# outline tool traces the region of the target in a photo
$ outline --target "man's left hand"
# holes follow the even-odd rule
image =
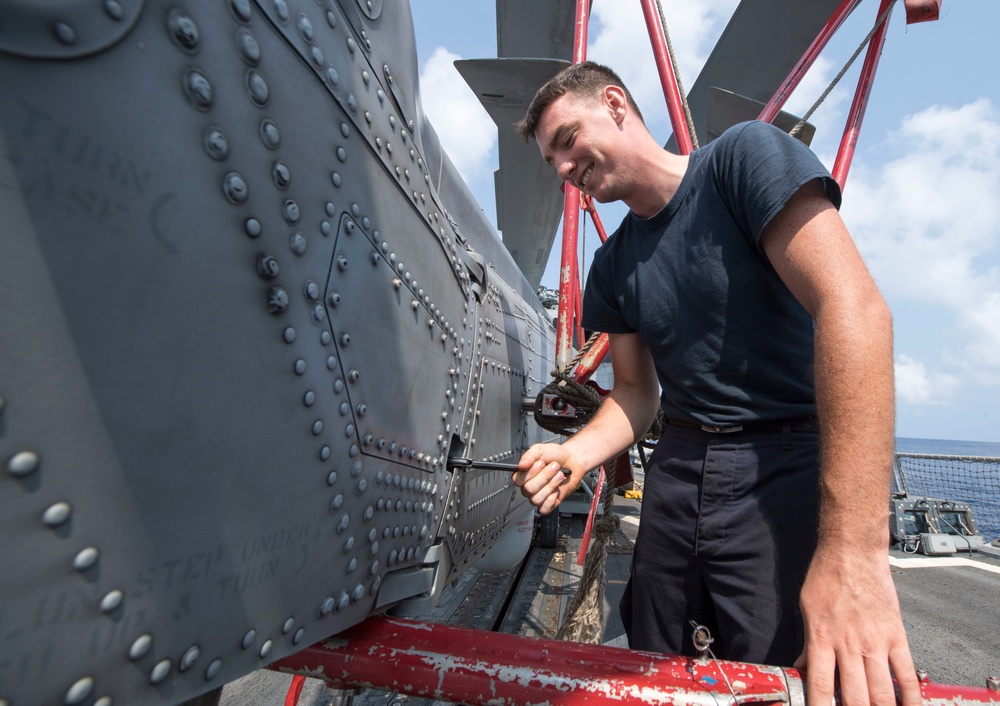
[[[908,646],[896,592],[889,571],[887,553],[871,556],[846,548],[821,548],[814,555],[800,597],[805,629],[805,647],[794,667],[806,669],[806,694],[810,706],[823,706],[833,703],[834,692],[839,682],[840,703],[851,706],[896,704],[892,676],[896,678],[903,706],[916,706],[922,703],[920,688]]]

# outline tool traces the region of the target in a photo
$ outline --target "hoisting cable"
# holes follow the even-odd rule
[[[886,7],[868,34],[829,85],[813,105],[788,133],[793,137],[797,135],[812,115],[825,100],[850,68],[854,62],[869,43],[874,35],[885,22],[894,6],[896,0],[892,1]]]
[[[656,0],[657,7],[667,46],[669,56],[677,85],[679,95],[680,95],[687,125],[694,150],[699,147],[697,136],[691,111],[680,75],[678,63],[674,52],[661,2],[660,0]]]

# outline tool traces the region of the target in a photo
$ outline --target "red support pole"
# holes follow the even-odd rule
[[[885,20],[873,36],[868,48],[838,153],[832,172],[833,177],[843,190],[852,160],[874,81],[875,75],[883,48],[891,14],[891,7],[895,0],[881,0],[877,18],[881,17],[883,13],[888,13]]]
[[[655,61],[666,101],[667,108],[678,149],[681,155],[687,155],[693,150],[693,144],[682,108],[683,103],[670,59],[664,29],[654,0],[640,0],[652,47]]]
[[[579,383],[584,383],[592,376],[607,354],[610,348],[610,343],[608,334],[602,333],[592,347],[581,359],[571,373],[572,378]]]
[[[790,96],[832,37],[861,0],[842,0],[822,29],[759,115],[758,120],[770,123],[775,118]]]
[[[570,184],[564,184],[564,210],[559,289],[559,301],[557,323],[556,356],[556,365],[559,370],[565,369],[572,360],[572,341],[580,288],[578,275],[576,271],[578,235],[578,222],[580,195],[578,190]],[[589,0],[577,0],[574,37],[574,63],[580,63],[586,59],[586,50],[590,3]]]
[[[507,706],[526,704],[688,704],[743,703],[805,706],[804,682],[798,671],[792,669],[628,650],[620,648],[533,638],[379,616],[370,618],[336,636],[275,662],[269,668],[322,679],[333,688],[372,688],[456,703]],[[996,692],[985,688],[935,684],[923,679],[920,686],[924,703],[996,704]]]

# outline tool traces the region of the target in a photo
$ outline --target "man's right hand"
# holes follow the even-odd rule
[[[553,511],[579,484],[586,470],[577,468],[566,448],[562,444],[546,443],[533,445],[522,456],[517,465],[520,470],[513,474],[513,483],[521,488],[521,493],[545,515]],[[563,474],[563,467],[571,470],[571,475]]]

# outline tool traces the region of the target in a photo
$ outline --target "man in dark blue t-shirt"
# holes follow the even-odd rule
[[[536,137],[542,155],[566,181],[601,202],[622,200],[631,211],[595,256],[584,297],[583,326],[610,334],[615,387],[589,425],[563,444],[538,444],[525,451],[513,480],[544,514],[553,511],[590,469],[617,455],[645,433],[660,406],[668,420],[647,470],[639,534],[621,612],[632,648],[689,653],[690,620],[712,627],[722,658],[806,667],[810,703],[831,703],[836,673],[843,700],[858,703],[893,703],[892,666],[905,704],[920,703],[920,695],[888,566],[886,509],[894,436],[891,316],[839,216],[840,189],[808,149],[769,125],[745,122],[687,157],[665,152],[651,136],[626,88],[612,70],[586,61],[566,69],[539,90],[518,129],[523,138]]]

